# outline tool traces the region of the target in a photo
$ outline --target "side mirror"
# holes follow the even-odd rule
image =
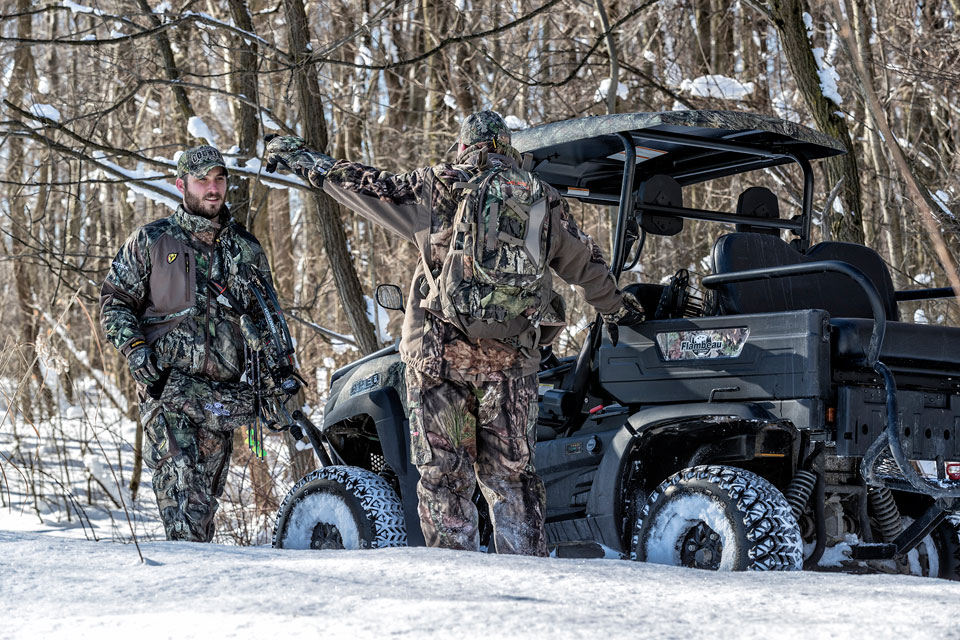
[[[382,284],[377,287],[375,294],[377,304],[386,309],[404,311],[403,293],[399,286],[391,284]]]

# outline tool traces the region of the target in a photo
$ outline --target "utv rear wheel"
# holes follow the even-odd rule
[[[718,570],[799,570],[802,566],[802,540],[798,525],[783,494],[765,479],[749,471],[727,466],[698,466],[680,471],[663,482],[650,494],[635,520],[631,548],[631,558],[654,563]]]
[[[939,556],[939,566],[938,577],[960,582],[960,516],[956,516],[940,524],[931,534],[937,545]]]
[[[911,574],[926,577],[936,577],[960,582],[960,533],[960,523],[948,519],[936,527],[930,534],[923,538],[917,547],[906,554],[907,566]],[[904,516],[904,526],[908,526],[913,520],[909,518]]]
[[[383,478],[365,469],[347,466],[330,466],[310,473],[295,484],[282,503],[278,512],[274,529],[273,544],[274,548],[303,549],[355,549],[406,546],[407,542],[404,518],[401,503],[395,492]]]

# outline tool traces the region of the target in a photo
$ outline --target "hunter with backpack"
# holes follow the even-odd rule
[[[510,144],[510,130],[496,112],[482,111],[466,117],[461,128],[457,161],[393,175],[359,163],[337,160],[306,148],[300,137],[273,137],[266,139],[267,171],[283,165],[354,211],[415,243],[421,255],[407,299],[400,348],[405,364],[412,457],[421,474],[418,492],[421,526],[428,546],[467,550],[479,549],[478,515],[472,498],[478,481],[489,506],[496,552],[545,556],[547,551],[544,529],[544,490],[533,464],[540,346],[551,343],[563,325],[563,301],[551,288],[551,270],[567,283],[575,285],[607,322],[623,326],[642,322],[643,310],[633,297],[620,291],[595,241],[579,230],[560,194],[522,165],[520,155]]]

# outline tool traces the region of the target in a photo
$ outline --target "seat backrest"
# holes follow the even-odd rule
[[[824,309],[834,317],[872,318],[873,314],[867,296],[853,281],[840,273],[824,273],[722,285],[717,291],[720,312],[730,314],[774,312],[807,309]],[[877,253],[864,246],[847,243],[827,242],[815,245],[804,255],[778,237],[755,233],[734,233],[720,237],[714,245],[713,255],[714,273],[722,273],[827,260],[836,260],[848,263],[862,270],[875,285],[881,297],[888,320],[898,320],[898,315],[892,281],[885,265]]]
[[[778,200],[775,194],[767,188],[758,186],[749,188],[739,195],[737,206],[737,214],[756,218],[769,219],[776,219],[780,217]],[[781,230],[774,228],[769,228],[740,223],[736,225],[736,231],[741,232],[751,232],[779,236]]]
[[[895,321],[900,320],[895,294],[895,288],[887,265],[877,252],[868,247],[853,243],[831,241],[816,244],[809,248],[805,255],[807,259],[815,261],[834,260],[850,264],[861,270],[874,284],[883,302],[888,320]],[[869,304],[864,293],[862,300],[855,299],[850,302],[859,308],[864,305],[869,309]],[[830,312],[835,317],[872,317],[868,310],[865,315],[846,315]],[[855,287],[855,296],[860,296],[862,292],[859,287]],[[849,279],[839,275],[837,277],[850,283]]]

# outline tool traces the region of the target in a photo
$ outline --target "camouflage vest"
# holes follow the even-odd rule
[[[543,186],[539,178],[531,172],[507,165],[488,164],[482,156],[479,165],[467,180],[453,185],[462,195],[454,218],[451,242],[439,273],[424,269],[430,290],[425,306],[473,339],[488,338],[506,340],[521,338],[519,346],[535,346],[539,340],[540,320],[551,299],[550,273],[546,266],[548,233],[546,228],[548,208]]]

